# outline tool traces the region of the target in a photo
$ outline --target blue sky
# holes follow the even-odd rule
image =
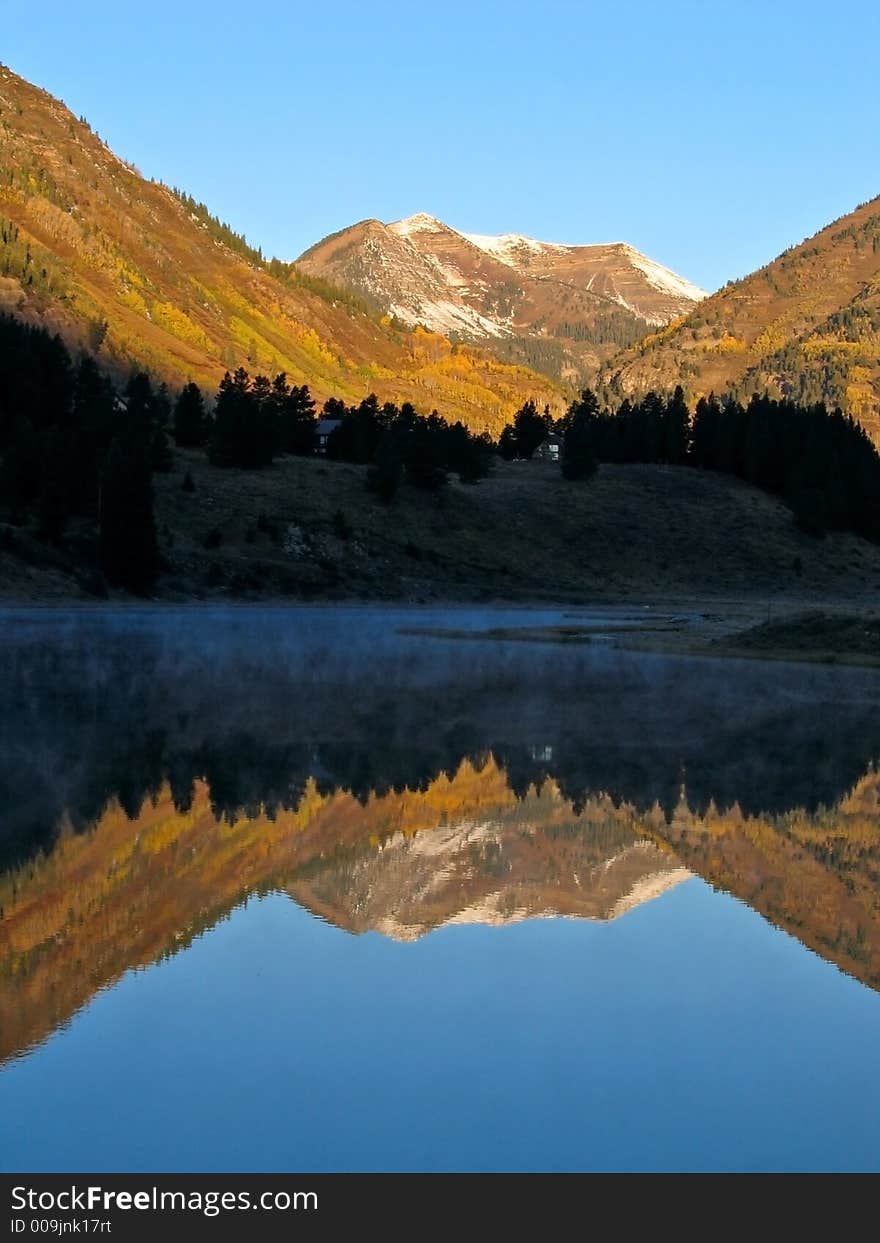
[[[710,290],[750,270],[880,191],[880,6],[861,0],[836,8],[810,0],[592,3],[587,0],[350,3],[154,1],[148,6],[101,0],[40,0],[4,20],[0,59],[83,114],[116,151],[146,174],[186,188],[266,251],[290,259],[327,233],[370,215],[387,221],[425,210],[464,230],[483,233],[516,232],[566,242],[626,240]]]

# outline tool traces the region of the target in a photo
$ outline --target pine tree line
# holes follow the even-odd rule
[[[108,582],[140,593],[148,590],[159,571],[159,557],[152,503],[152,470],[170,468],[170,450],[165,432],[171,409],[169,393],[142,373],[134,374],[120,394],[87,353],[74,360],[59,337],[0,315],[0,501],[13,525],[34,521],[38,535],[49,544],[60,544],[68,521],[78,516],[97,523],[100,568]]]
[[[605,408],[588,389],[558,419],[527,401],[495,445],[487,434],[475,435],[459,422],[451,425],[436,412],[424,417],[409,404],[381,403],[373,393],[353,406],[333,397],[322,407],[324,437],[319,445],[319,413],[307,386],[290,384],[285,375],[252,377],[243,369],[226,373],[212,402],[191,382],[175,397],[141,371],[118,390],[88,353],[73,358],[59,336],[0,315],[0,519],[31,527],[44,542],[61,546],[70,523],[83,518],[97,531],[97,565],[107,582],[135,592],[149,592],[161,567],[152,500],[152,473],[172,469],[171,437],[179,447],[202,449],[217,467],[252,469],[268,466],[278,455],[326,453],[328,458],[367,466],[366,484],[380,500],[391,501],[403,480],[430,491],[442,488],[451,472],[472,482],[488,474],[494,457],[530,459],[550,435],[558,438],[562,475],[568,479],[586,478],[602,463],[656,463],[727,472],[784,499],[804,530],[847,529],[880,542],[880,456],[859,424],[839,410],[754,394],[746,404],[732,397],[700,399],[692,413],[679,387],[670,399],[654,393]]]
[[[754,393],[746,405],[730,396],[701,398],[692,415],[679,385],[671,399],[652,392],[636,403],[626,399],[615,409],[601,409],[593,392],[586,390],[553,429],[563,436],[562,464],[564,473],[578,463],[586,474],[599,462],[636,462],[686,465],[729,473],[783,499],[791,507],[801,528],[818,534],[826,529],[846,529],[880,542],[880,455],[861,426],[838,408],[829,411],[822,401],[806,405]]]
[[[623,349],[642,341],[652,330],[648,321],[631,312],[621,309],[598,315],[592,323],[574,322],[564,321],[553,329],[553,336],[580,342],[599,344],[612,343]]]
[[[381,403],[373,393],[354,406],[333,397],[323,404],[322,415],[327,422],[326,443],[319,446],[329,459],[372,466],[367,484],[386,500],[390,500],[404,475],[418,486],[430,489],[440,489],[450,472],[457,472],[463,480],[476,480],[487,473],[494,446],[488,435],[474,436],[459,422],[450,426],[435,410],[428,418],[419,414],[411,404]],[[307,386],[289,386],[284,373],[270,379],[240,369],[222,379],[211,415],[194,385],[188,385],[178,400],[174,417],[174,435],[178,445],[205,445],[210,460],[216,465],[249,468],[266,466],[279,454],[311,455],[319,451],[317,409]]]
[[[148,593],[162,568],[153,509],[152,473],[172,469],[171,437],[180,448],[202,448],[217,467],[260,469],[282,454],[313,455],[319,450],[317,407],[306,385],[291,385],[285,375],[252,377],[243,369],[226,373],[210,405],[197,385],[189,382],[175,397],[141,371],[118,390],[88,353],[74,359],[59,336],[0,315],[0,517],[15,526],[30,527],[45,544],[61,547],[72,523],[82,519],[97,531],[96,566],[107,583],[140,594]],[[410,405],[381,404],[373,394],[355,406],[331,398],[322,409],[331,429],[324,450],[329,458],[370,465],[366,483],[382,500],[390,501],[404,477],[421,488],[440,489],[452,470],[468,481],[487,474],[493,446],[488,436],[474,436],[459,423],[451,426],[435,412],[426,419]]]

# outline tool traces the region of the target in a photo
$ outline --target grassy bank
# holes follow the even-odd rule
[[[383,505],[365,488],[365,468],[315,459],[286,458],[261,471],[221,470],[196,451],[177,451],[172,472],[155,477],[156,511],[164,568],[155,595],[164,600],[396,600],[410,602],[482,600],[588,602],[708,598],[798,602],[803,607],[837,601],[880,603],[880,548],[849,534],[832,533],[820,539],[799,532],[788,509],[774,498],[727,476],[680,467],[605,465],[590,481],[566,483],[551,463],[499,462],[492,477],[472,486],[453,481],[436,496],[404,483],[391,505]],[[48,549],[20,528],[0,531],[0,595],[7,600],[86,599],[97,584],[88,566],[91,553],[89,530],[71,529],[61,550]]]

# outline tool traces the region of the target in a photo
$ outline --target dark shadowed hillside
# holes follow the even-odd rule
[[[452,481],[439,496],[404,483],[390,506],[382,505],[365,487],[366,468],[318,459],[287,458],[262,471],[225,471],[212,466],[196,451],[177,452],[173,472],[154,476],[158,530],[165,567],[156,590],[161,597],[570,600],[581,601],[708,594],[751,599],[847,597],[860,599],[865,606],[880,601],[880,547],[840,531],[820,539],[798,530],[790,510],[781,501],[728,476],[681,467],[605,464],[589,483],[565,483],[554,465],[538,462],[499,463],[490,478],[472,486]],[[20,530],[6,528],[4,553],[0,558],[0,589],[6,597],[42,598],[78,592],[71,556],[47,548]],[[192,476],[194,491],[181,487],[186,471]]]

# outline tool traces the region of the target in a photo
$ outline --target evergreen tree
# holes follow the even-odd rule
[[[385,426],[385,420],[375,394],[371,394],[356,407],[346,409],[339,425],[328,438],[326,453],[329,458],[361,464],[369,464],[373,460]],[[326,417],[338,417],[338,405],[334,406],[327,402],[324,409]]]
[[[253,379],[250,390],[251,398],[256,404],[262,414],[270,414],[273,398],[273,390],[271,381],[264,375],[258,374]]]
[[[41,448],[39,438],[32,422],[27,417],[20,417],[16,422],[0,470],[0,502],[9,508],[11,521],[15,524],[23,524],[26,520],[28,510],[39,493],[41,472]]]
[[[101,569],[109,582],[139,595],[147,594],[155,582],[159,567],[158,545],[153,510],[152,488],[148,461],[136,439],[117,440],[111,446],[102,474],[99,522],[99,548]]]
[[[693,423],[690,460],[693,465],[708,469],[714,469],[716,464],[716,450],[720,423],[722,415],[721,408],[713,392],[708,398],[700,398],[696,406]]]
[[[202,447],[206,444],[208,436],[208,420],[202,393],[199,386],[190,381],[181,391],[174,405],[173,424],[173,433],[175,442],[179,447],[188,448]]]
[[[349,410],[344,401],[338,398],[330,397],[324,404],[322,412],[324,417],[334,420],[341,420],[348,414]]]
[[[168,429],[171,425],[173,405],[167,385],[163,382],[158,385],[154,392],[152,406],[152,418],[154,425],[163,429]]]
[[[543,415],[539,414],[534,401],[528,400],[514,416],[513,430],[517,458],[529,460],[547,437],[552,428],[552,420],[547,410]]]
[[[714,453],[714,469],[745,478],[745,444],[746,428],[745,411],[738,401],[728,398],[722,406],[722,414],[719,421]]]
[[[130,377],[126,385],[123,398],[125,410],[125,435],[128,440],[137,441],[142,448],[148,448],[152,440],[154,428],[158,424],[154,389],[149,376],[144,372],[135,372]]]
[[[390,503],[396,494],[402,477],[403,466],[398,437],[393,430],[386,430],[383,434],[376,451],[375,463],[367,472],[367,487],[386,503]]]
[[[565,417],[562,449],[560,464],[563,477],[569,480],[589,477],[597,470],[596,443],[600,423],[597,399],[591,391],[585,390],[579,402],[573,403]]]
[[[408,438],[405,453],[405,462],[407,477],[415,486],[428,491],[439,491],[447,483],[447,474],[444,464],[441,442],[426,423],[415,429]]]
[[[46,434],[43,451],[42,476],[37,511],[40,536],[51,544],[60,544],[66,522],[70,512],[70,439],[59,427],[52,427]]]
[[[262,385],[255,397],[248,372],[239,367],[233,375],[226,373],[218,389],[211,439],[209,445],[209,457],[214,464],[227,467],[258,468],[271,462],[274,450],[274,433],[271,412],[262,400]]]
[[[162,426],[156,426],[153,431],[150,443],[149,454],[150,469],[155,472],[166,473],[172,470],[173,464],[173,457],[167,433]]]
[[[656,463],[664,459],[666,443],[665,424],[666,406],[663,398],[651,390],[639,404],[638,417],[641,434],[641,444],[639,453],[635,460],[648,463]]]
[[[674,465],[682,465],[688,457],[691,423],[690,412],[685,401],[683,389],[680,385],[675,388],[673,396],[666,405],[665,416],[665,446],[664,455],[667,462]]]
[[[315,414],[315,403],[311,396],[308,386],[288,386],[283,373],[276,377],[273,386],[273,397],[275,404],[278,449],[282,452],[303,456],[312,456],[316,450],[317,422]]]
[[[629,398],[624,398],[615,416],[607,418],[601,445],[600,453],[604,460],[615,462],[621,462],[632,460],[629,451],[629,439],[632,433],[633,407]]]
[[[108,378],[102,374],[92,358],[84,354],[79,359],[73,382],[71,429],[69,440],[69,493],[71,506],[74,511],[91,517],[97,517],[100,468],[112,440],[119,416],[116,407],[116,395]]]
[[[446,458],[449,468],[458,472],[461,482],[474,483],[490,474],[493,455],[493,449],[491,440],[487,433],[475,437],[459,422],[447,429],[447,445]]]
[[[498,447],[500,456],[506,461],[513,461],[517,456],[517,443],[516,434],[512,425],[506,425],[500,434]]]

